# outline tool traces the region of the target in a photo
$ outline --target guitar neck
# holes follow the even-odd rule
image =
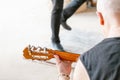
[[[60,58],[60,59],[69,61],[76,62],[78,59],[80,55],[80,54],[73,53],[69,52],[57,51],[59,50],[45,49],[46,50],[42,49],[36,52],[36,50],[39,48],[33,48],[35,49],[31,50],[31,47],[26,47],[23,51],[24,54],[23,55],[26,59],[39,60],[45,60],[43,61],[49,60],[55,57],[54,56],[54,55],[58,55]]]
[[[71,62],[76,62],[80,56],[80,54],[73,53],[69,52],[65,52],[56,50],[48,50],[48,52],[59,56],[62,60],[73,61]]]

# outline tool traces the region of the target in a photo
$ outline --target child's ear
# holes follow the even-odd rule
[[[103,25],[104,25],[104,20],[103,16],[100,12],[96,12],[97,15],[99,19],[100,24]]]

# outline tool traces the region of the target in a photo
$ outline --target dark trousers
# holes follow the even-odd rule
[[[65,9],[63,9],[63,6],[64,0],[52,0],[53,6],[53,8],[51,16],[51,22],[52,36],[52,41],[56,43],[60,43],[59,34],[60,24],[61,20],[65,21],[75,13],[75,11],[87,0],[73,0],[69,3]]]

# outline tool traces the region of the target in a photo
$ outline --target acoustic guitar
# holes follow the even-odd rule
[[[73,62],[76,62],[80,55],[80,54],[73,53],[69,52],[65,52],[57,50],[54,50],[46,48],[37,47],[29,45],[30,46],[25,47],[23,51],[23,55],[25,59],[29,59],[42,61],[46,61],[51,59],[54,58],[54,55],[58,55],[60,58],[60,59]]]

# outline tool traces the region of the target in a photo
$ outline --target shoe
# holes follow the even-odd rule
[[[61,44],[60,43],[56,43],[52,42],[52,46],[54,50],[64,51],[64,50]]]
[[[67,30],[71,30],[72,29],[65,21],[61,21],[61,24],[63,27],[64,28]]]

